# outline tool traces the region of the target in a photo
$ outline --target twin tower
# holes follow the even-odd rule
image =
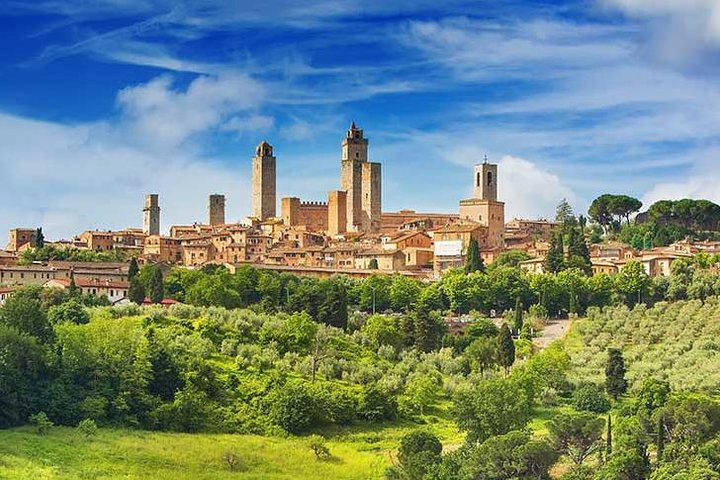
[[[340,190],[332,191],[328,193],[328,202],[302,202],[296,197],[287,197],[282,199],[282,218],[288,226],[300,226],[304,225],[313,229],[327,231],[331,236],[349,232],[373,233],[380,231],[381,211],[381,164],[368,161],[368,139],[364,137],[362,129],[357,128],[353,121],[342,143]],[[262,220],[276,216],[276,159],[271,145],[264,141],[257,146],[252,168],[252,216]]]

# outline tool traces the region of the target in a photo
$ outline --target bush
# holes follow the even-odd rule
[[[442,445],[436,436],[431,433],[422,431],[415,431],[406,435],[402,438],[400,447],[398,453],[398,459],[399,465],[406,477],[412,479],[420,479],[436,465],[440,463],[441,459]]]
[[[90,418],[86,418],[78,423],[77,428],[77,432],[87,438],[94,436],[97,432],[98,428],[96,422]]]
[[[574,465],[560,477],[560,480],[592,480],[594,477],[594,469],[588,466],[584,465]]]
[[[51,428],[54,424],[48,417],[45,412],[42,411],[30,416],[30,422],[34,425],[36,429],[36,433],[43,435],[47,434]]]
[[[572,395],[572,403],[576,409],[586,411],[597,413],[604,413],[610,410],[610,402],[603,388],[597,384],[589,383],[579,385]]]
[[[242,463],[239,456],[233,450],[228,450],[223,453],[222,460],[223,463],[230,472],[239,471],[242,467]]]
[[[324,460],[329,459],[331,455],[326,443],[326,439],[320,435],[311,435],[307,441],[309,447],[313,452],[317,460]]]
[[[306,384],[302,382],[289,382],[283,386],[275,389],[264,399],[267,403],[270,418],[274,423],[288,432],[297,434],[303,432],[317,423],[318,417],[318,407],[316,399]]]

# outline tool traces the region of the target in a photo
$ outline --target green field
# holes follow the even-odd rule
[[[86,438],[72,428],[54,426],[47,435],[38,435],[32,426],[0,431],[0,479],[52,479],[225,479],[381,479],[402,436],[414,428],[423,427],[433,430],[450,449],[462,441],[462,436],[450,421],[427,415],[428,425],[407,424],[394,426],[358,428],[325,432],[332,457],[327,460],[317,460],[304,437],[265,437],[252,435],[164,433],[116,429],[100,429],[94,437]],[[223,458],[226,452],[233,452],[240,460],[237,470],[231,472]]]

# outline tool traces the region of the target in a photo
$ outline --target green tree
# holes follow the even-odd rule
[[[480,443],[493,436],[524,428],[530,418],[531,405],[524,391],[514,381],[499,379],[492,379],[480,383],[473,389],[460,391],[456,396],[451,409],[451,413],[459,428],[467,433],[467,442],[471,444]]]
[[[50,323],[54,325],[65,322],[77,324],[83,324],[88,323],[90,319],[89,315],[82,304],[73,299],[72,299],[64,303],[50,307],[47,316]]]
[[[479,247],[476,237],[471,237],[468,245],[466,254],[465,273],[471,273],[479,271],[484,273],[485,269],[483,260],[480,254]]]
[[[591,413],[583,412],[576,413],[563,413],[555,416],[547,426],[551,442],[558,451],[567,454],[575,464],[582,464],[587,457],[600,450],[602,446],[601,439],[604,423],[602,419]]]
[[[47,317],[46,312],[36,294],[36,290],[26,287],[17,291],[5,301],[4,305],[0,309],[0,323],[14,328],[19,332],[27,334],[37,338],[41,343],[48,343],[53,339],[54,333]]]
[[[609,401],[602,387],[599,385],[592,383],[581,383],[575,390],[572,395],[572,402],[574,407],[579,410],[597,413],[603,413],[609,411],[611,406]]]
[[[30,413],[38,406],[41,399],[42,378],[45,374],[45,355],[36,338],[24,333],[20,333],[17,329],[0,323],[0,428],[7,428],[25,423]]]
[[[613,348],[608,348],[608,358],[605,369],[606,379],[605,384],[607,392],[612,398],[616,400],[627,391],[627,381],[625,377],[626,370],[622,353],[619,349]]]
[[[156,266],[153,270],[152,275],[149,281],[147,288],[148,297],[152,303],[157,304],[161,302],[164,297],[164,293],[163,276],[160,268]]]
[[[398,460],[398,465],[395,469],[394,474],[400,478],[410,480],[422,480],[428,472],[441,462],[442,458],[442,445],[436,436],[429,432],[421,431],[414,431],[407,434],[402,438],[397,458]]]
[[[44,248],[45,244],[45,240],[42,228],[38,228],[36,229],[35,238],[35,247],[39,249],[40,249]]]
[[[521,299],[517,297],[514,312],[514,328],[517,335],[519,336],[523,326],[523,305]]]
[[[633,260],[629,260],[619,273],[614,278],[616,290],[625,297],[627,303],[630,305],[641,302],[643,295],[646,291],[650,283],[650,279],[646,273],[643,266],[640,262]]]
[[[133,276],[130,280],[128,292],[128,296],[129,300],[139,305],[143,304],[145,297],[145,290],[140,280],[137,276]]]
[[[130,262],[129,264],[128,271],[128,279],[130,280],[136,276],[139,272],[139,266],[135,257],[133,257]]]
[[[488,267],[488,272],[499,267],[518,267],[521,262],[528,260],[532,258],[528,253],[523,250],[513,249],[500,253]]]
[[[563,239],[561,231],[557,230],[553,232],[550,243],[550,246],[545,258],[544,267],[545,271],[551,273],[556,273],[561,271],[564,269],[565,261]]]
[[[465,356],[470,360],[471,364],[477,368],[482,377],[484,376],[484,372],[496,365],[496,345],[497,343],[493,337],[480,337],[473,340],[465,350]]]
[[[529,431],[512,431],[508,433],[492,437],[480,445],[459,454],[464,457],[458,468],[454,468],[456,476],[450,478],[499,480],[512,479],[549,479],[549,469],[554,465],[558,458],[558,454],[546,441],[534,439]]]
[[[390,300],[390,306],[394,312],[408,312],[418,300],[422,288],[419,282],[404,275],[398,274],[393,275],[389,290]]]
[[[572,208],[570,204],[564,197],[558,205],[556,209],[555,221],[562,224],[570,224],[575,223],[576,219]]]
[[[504,324],[500,329],[496,342],[496,348],[498,364],[504,368],[505,376],[507,376],[511,367],[515,361],[515,346],[512,338],[512,334],[508,325]]]

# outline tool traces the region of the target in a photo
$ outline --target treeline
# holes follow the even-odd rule
[[[590,239],[595,243],[600,242],[602,233],[608,238],[615,238],[638,249],[647,249],[657,246],[665,246],[689,237],[696,240],[720,240],[720,206],[710,201],[689,199],[657,201],[644,212],[639,212],[643,204],[638,199],[625,195],[604,194],[596,198],[591,204],[588,210],[588,218],[602,229],[599,233],[591,229]],[[635,221],[631,223],[630,216],[636,213]]]
[[[515,266],[524,256],[507,251],[484,271],[478,271],[468,274],[460,270],[449,271],[437,282],[425,282],[402,275],[375,275],[363,280],[356,280],[340,275],[325,279],[303,277],[245,266],[238,268],[234,274],[221,266],[196,270],[174,269],[165,277],[165,294],[181,302],[199,306],[220,306],[228,308],[250,308],[262,312],[306,312],[322,323],[344,328],[352,321],[352,312],[414,314],[426,316],[431,312],[442,314],[466,314],[474,311],[489,316],[499,316],[510,310],[523,309],[538,317],[561,316],[571,313],[582,313],[590,306],[601,307],[618,304],[652,303],[667,298],[670,279],[648,277],[640,263],[631,260],[620,273],[612,276],[603,274],[588,276],[586,270],[574,266],[582,263],[584,256],[572,261],[562,263],[562,269],[556,273],[530,274]],[[698,270],[697,278],[716,278],[706,270],[705,257],[699,257],[692,271]]]
[[[68,248],[62,248],[49,244],[45,245],[28,249],[22,252],[18,260],[19,265],[27,265],[36,262],[47,262],[52,260],[59,261],[100,262],[126,262],[129,256],[124,252],[120,250],[96,251],[97,250],[80,249],[72,247]]]

